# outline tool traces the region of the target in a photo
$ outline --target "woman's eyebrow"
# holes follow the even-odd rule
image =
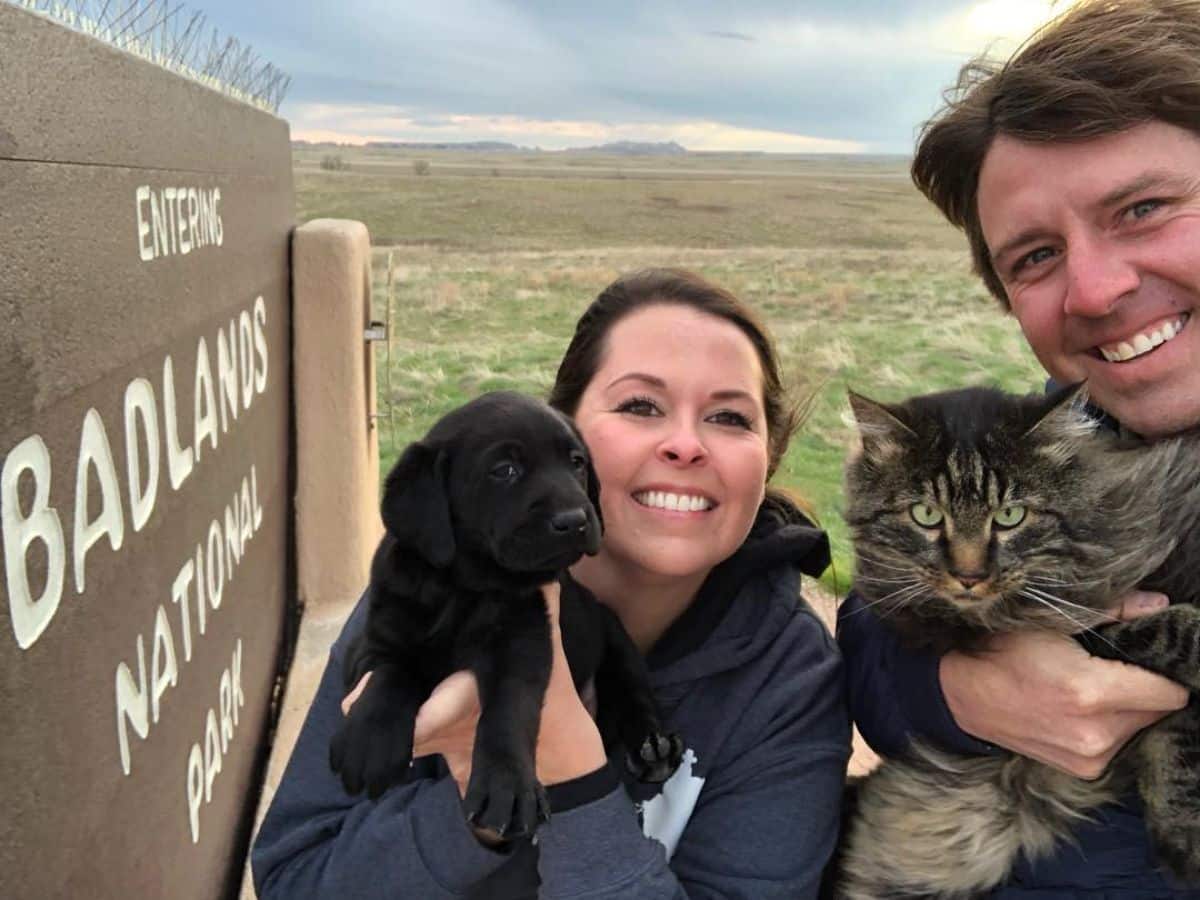
[[[753,403],[757,400],[754,394],[748,391],[740,389],[725,389],[723,390],[715,391],[711,394],[711,398],[718,401],[743,400]]]
[[[666,382],[662,379],[656,376],[644,373],[636,372],[629,372],[618,377],[608,384],[606,388],[611,388],[622,382],[629,380],[635,380],[663,390],[666,386]]]
[[[608,384],[606,389],[610,389],[623,382],[631,380],[640,382],[659,389],[666,390],[667,384],[663,379],[657,376],[639,372],[629,372],[618,377]],[[711,399],[719,401],[744,400],[751,402],[756,402],[756,398],[753,392],[736,388],[729,388],[713,391],[710,395]]]

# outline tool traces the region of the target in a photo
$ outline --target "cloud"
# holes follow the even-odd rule
[[[777,139],[831,141],[878,151],[907,152],[919,124],[936,110],[942,89],[953,81],[961,64],[993,42],[1004,52],[1050,13],[1050,0],[816,0],[797,5],[793,0],[691,0],[686,4],[656,0],[614,0],[604,4],[550,0],[439,0],[435,3],[344,0],[334,8],[327,0],[261,0],[257,3],[209,0],[206,11],[214,24],[244,40],[294,78],[281,112],[298,132],[324,127],[311,118],[313,108],[344,108],[344,122],[363,124],[362,108],[404,110],[387,128],[412,128],[411,134],[450,133],[435,123],[454,120],[479,130],[484,122],[527,123],[533,130],[516,143],[532,144],[558,133],[546,123],[561,121],[568,132],[585,122],[641,140],[689,126],[696,141],[718,134],[739,142],[755,134],[774,147]],[[668,136],[688,146],[681,130]]]
[[[755,43],[757,39],[751,36],[737,32],[723,31],[706,31],[705,34],[712,37],[747,42]]]
[[[664,142],[674,140],[695,151],[762,151],[788,153],[861,153],[867,148],[860,142],[829,139],[764,129],[740,128],[713,121],[694,120],[655,124],[563,119],[540,120],[509,116],[447,116],[439,119],[419,118],[389,107],[320,105],[301,106],[293,118],[292,136],[300,140],[363,143],[370,141],[400,141],[429,142],[493,140],[549,150],[600,144],[622,140]]]

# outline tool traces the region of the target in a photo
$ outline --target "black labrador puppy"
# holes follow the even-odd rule
[[[386,480],[381,514],[387,531],[372,561],[366,630],[348,652],[344,672],[347,691],[368,671],[374,673],[331,743],[331,763],[352,795],[364,789],[373,798],[406,777],[412,754],[414,721],[418,708],[441,680],[456,670],[470,669],[477,677],[481,704],[465,807],[469,821],[510,837],[528,835],[549,814],[546,796],[535,776],[535,747],[552,654],[547,614],[539,586],[558,578],[562,587],[560,621],[566,655],[577,689],[593,677],[598,701],[597,722],[607,748],[620,741],[634,774],[646,781],[662,781],[678,766],[683,746],[676,735],[663,734],[642,658],[614,614],[562,572],[570,563],[598,551],[602,529],[597,480],[585,445],[571,420],[540,401],[512,392],[491,392],[449,413],[423,439],[408,446]]]

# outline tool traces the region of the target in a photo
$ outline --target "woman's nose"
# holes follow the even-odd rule
[[[1140,284],[1140,275],[1136,267],[1124,255],[1122,246],[1118,242],[1106,241],[1095,238],[1074,240],[1068,250],[1067,259],[1068,284],[1063,311],[1068,315],[1092,318],[1098,318],[1108,315],[1122,298],[1136,290]]]
[[[663,439],[658,448],[658,455],[661,460],[677,465],[693,465],[707,458],[707,451],[695,429],[686,423],[672,427],[669,434]]]

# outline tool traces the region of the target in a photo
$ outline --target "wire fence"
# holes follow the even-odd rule
[[[231,37],[222,37],[215,28],[209,27],[203,13],[186,11],[183,4],[164,0],[1,0],[60,23],[232,97],[275,114],[290,84],[290,77],[272,64],[261,59],[251,47]]]

